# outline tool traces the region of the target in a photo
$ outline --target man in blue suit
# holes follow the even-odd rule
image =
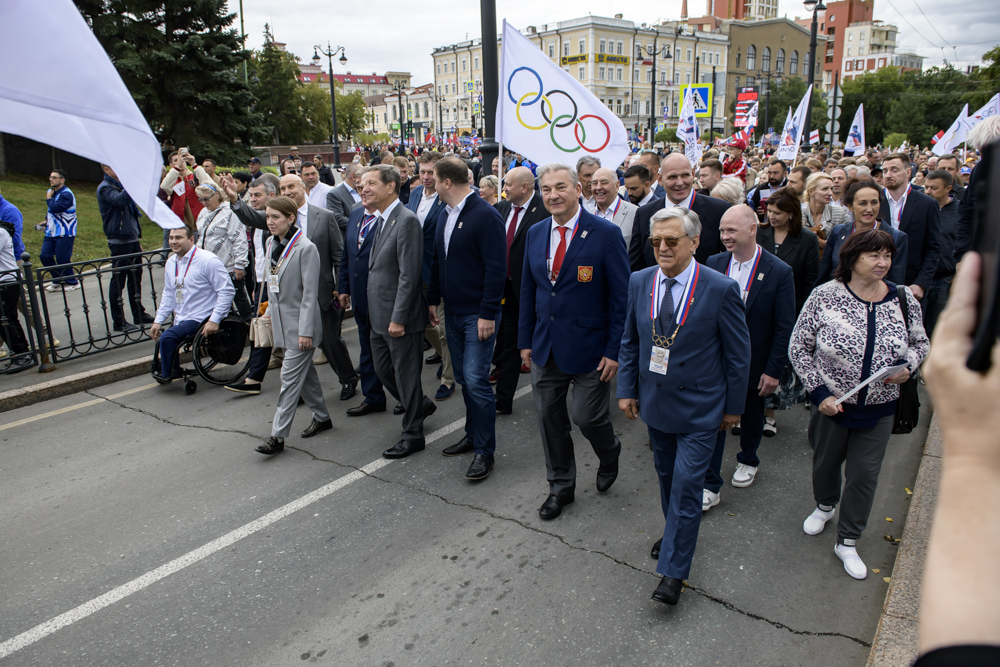
[[[795,294],[792,268],[756,244],[757,218],[750,206],[738,205],[727,210],[720,222],[721,241],[728,251],[709,257],[707,266],[731,278],[738,286],[746,307],[746,321],[751,341],[750,368],[744,408],[741,418],[739,435],[741,450],[737,455],[737,466],[731,482],[734,487],[746,487],[753,483],[759,463],[757,453],[763,433],[764,417],[764,397],[775,392],[787,361],[788,344],[795,321]],[[702,508],[705,512],[718,503],[722,484],[721,467],[727,433],[719,430],[714,455],[705,478]]]
[[[359,366],[362,390],[365,399],[363,403],[346,411],[348,416],[362,416],[375,412],[386,411],[386,399],[383,386],[374,369],[370,340],[371,326],[369,320],[367,293],[369,258],[374,240],[376,210],[370,209],[371,203],[362,191],[362,206],[354,208],[350,213],[345,233],[345,246],[340,266],[341,279],[339,297],[341,307],[346,310],[351,304],[353,295],[353,309],[360,341],[361,352]],[[366,169],[358,175],[359,186],[365,177]]]
[[[546,463],[550,494],[538,512],[543,520],[554,519],[574,498],[576,471],[570,419],[566,403],[569,386],[574,385],[573,419],[596,453],[600,463],[596,481],[598,492],[606,492],[616,480],[621,446],[609,418],[610,381],[617,373],[619,348],[624,321],[629,268],[627,252],[621,230],[616,225],[583,211],[579,203],[581,189],[576,172],[563,164],[548,164],[538,169],[538,180],[545,207],[552,217],[534,224],[527,232],[521,288],[518,339],[523,363],[529,364]]]
[[[446,204],[437,194],[434,170],[436,163],[444,157],[440,152],[428,151],[418,156],[418,173],[422,184],[411,192],[407,206],[417,217],[423,227],[423,255],[422,278],[425,289],[430,285],[432,272],[431,267],[434,254],[437,222]],[[425,338],[435,350],[435,354],[424,362],[436,363],[434,357],[439,357],[442,365],[440,377],[442,382],[435,396],[435,400],[441,401],[451,397],[455,389],[455,381],[451,358],[447,344],[444,308],[443,303],[439,308],[439,321],[437,325],[429,324],[425,330]]]
[[[701,223],[696,213],[682,208],[665,208],[652,216],[648,243],[654,248],[657,265],[634,273],[629,280],[627,316],[619,354],[620,372],[617,388],[620,408],[630,420],[641,416],[647,425],[660,485],[662,508],[665,520],[664,534],[651,553],[658,560],[657,571],[663,577],[652,599],[674,606],[689,573],[700,526],[703,481],[716,445],[718,430],[735,427],[744,408],[750,361],[750,340],[738,287],[735,282],[693,260],[700,241]]]

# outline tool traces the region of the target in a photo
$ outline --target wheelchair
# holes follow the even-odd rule
[[[185,394],[192,395],[197,391],[197,382],[191,378],[198,376],[211,384],[220,386],[240,381],[248,374],[250,363],[248,343],[249,327],[234,311],[220,321],[218,332],[208,336],[203,333],[203,327],[208,317],[201,324],[194,335],[182,339],[178,346],[169,378],[160,377],[159,340],[155,342],[151,373],[152,377],[160,384],[167,384],[174,379],[183,379]],[[180,358],[189,356],[190,367],[183,366]]]

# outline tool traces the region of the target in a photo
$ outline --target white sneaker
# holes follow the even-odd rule
[[[867,575],[867,567],[858,554],[855,546],[842,545],[838,543],[835,547],[835,554],[843,561],[845,571],[852,577],[859,580],[865,579]]]
[[[5,345],[0,345],[0,358],[6,358],[8,355],[8,353]]]
[[[817,535],[822,532],[826,523],[834,516],[834,510],[824,511],[817,507],[807,519],[803,522],[803,530],[808,535]]]
[[[763,435],[767,437],[773,437],[777,433],[776,424],[774,418],[769,417],[765,417],[763,429]]]
[[[711,490],[703,489],[703,504],[702,508],[704,512],[719,504],[720,500],[720,494],[709,491]]]
[[[328,363],[328,360],[323,350],[318,348],[316,353],[314,355],[314,359],[313,361],[314,365],[322,365]]]
[[[45,287],[45,291],[50,293],[58,291],[62,288],[61,284],[52,282]]]
[[[744,464],[738,463],[731,482],[734,487],[742,488],[750,486],[753,482],[757,471],[757,467]]]
[[[80,289],[81,287],[79,283],[73,284],[64,284],[64,292],[70,292],[75,291]]]

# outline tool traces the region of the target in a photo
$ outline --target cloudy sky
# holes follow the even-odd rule
[[[479,3],[474,0],[423,0],[417,3],[381,3],[322,0],[243,0],[248,47],[257,48],[262,44],[264,24],[271,23],[277,40],[288,44],[288,49],[304,60],[311,58],[313,44],[345,45],[349,62],[343,69],[335,62],[335,71],[361,73],[410,70],[417,85],[433,80],[431,52],[435,46],[449,45],[480,34]],[[1000,0],[959,0],[953,3],[928,0],[876,0],[875,18],[898,25],[900,51],[912,51],[927,57],[926,66],[940,65],[945,58],[959,67],[979,63],[982,54],[1000,41]],[[498,33],[504,17],[519,29],[591,14],[610,17],[617,13],[638,23],[680,16],[681,0],[576,0],[572,3],[532,0],[497,0]],[[779,15],[791,18],[807,15],[801,1],[779,0]],[[689,15],[704,15],[705,0],[689,0]],[[239,0],[228,0],[232,12],[239,12]]]

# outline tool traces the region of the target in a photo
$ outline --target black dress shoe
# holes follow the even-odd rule
[[[271,436],[262,444],[257,447],[255,451],[267,455],[274,455],[283,451],[284,449],[284,443],[282,438],[278,438]]]
[[[120,325],[116,325],[113,327],[114,331],[119,332],[123,332],[127,333],[135,331],[138,331],[142,328],[136,325],[129,322],[125,322]]]
[[[332,420],[318,421],[314,418],[308,427],[300,434],[302,438],[307,438],[312,437],[323,431],[333,429]]]
[[[430,399],[424,396],[423,403],[424,414],[424,418],[430,417],[437,409],[437,405]]]
[[[651,550],[650,555],[653,560],[658,560],[662,543],[662,538],[661,538],[655,542]]]
[[[459,442],[442,450],[442,454],[449,457],[458,456],[473,450],[474,446],[471,440],[464,436]]]
[[[401,415],[405,413],[405,408],[401,403],[397,403],[393,410],[393,415]]]
[[[354,396],[356,392],[356,388],[358,383],[358,378],[353,381],[342,385],[342,391],[340,397],[341,401],[348,400]]]
[[[261,383],[248,382],[244,380],[240,382],[225,385],[225,389],[241,394],[254,395],[259,395],[261,392]]]
[[[540,517],[544,520],[550,520],[558,517],[561,513],[562,507],[571,503],[575,500],[573,491],[559,495],[550,494],[539,510]]]
[[[653,600],[670,605],[676,605],[683,587],[683,581],[674,578],[663,577],[660,583],[652,595]]]
[[[466,474],[466,479],[473,480],[481,480],[488,477],[494,465],[494,457],[481,454],[476,454]]]
[[[425,442],[409,442],[402,440],[393,447],[384,451],[382,455],[386,458],[391,459],[395,459],[404,458],[410,455],[425,449]]]
[[[618,475],[618,465],[616,461],[613,467],[609,465],[606,469],[604,466],[599,467],[596,479],[596,487],[599,492],[606,492],[613,484],[616,480]]]
[[[438,364],[442,363],[442,356],[436,352],[424,359],[424,363],[427,365],[431,365]]]
[[[497,403],[496,412],[499,415],[512,415],[512,406],[502,406]]]
[[[155,322],[155,318],[151,315],[147,313],[142,313],[135,321],[135,325],[142,325],[151,324]]]
[[[372,413],[386,411],[386,404],[377,404],[366,401],[358,406],[351,408],[346,411],[347,415],[353,417],[363,416]]]
[[[432,344],[425,338],[422,345],[422,350],[424,351],[429,350],[432,346]]]

